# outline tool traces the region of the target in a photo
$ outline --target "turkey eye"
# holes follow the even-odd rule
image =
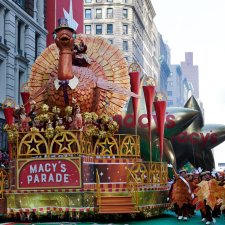
[[[57,36],[56,33],[53,33],[53,39],[56,39]]]
[[[73,39],[76,39],[76,35],[77,34],[73,33]]]

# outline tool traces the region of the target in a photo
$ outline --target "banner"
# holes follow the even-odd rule
[[[18,189],[35,189],[39,188],[43,189],[48,188],[81,188],[81,175],[80,158],[65,159],[63,158],[58,158],[56,159],[34,159],[26,160],[22,159],[17,161],[17,171],[18,169],[17,185]]]

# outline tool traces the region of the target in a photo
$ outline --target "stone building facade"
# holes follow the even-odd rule
[[[6,148],[5,135],[2,130],[4,122],[4,115],[1,107],[6,97],[14,98],[16,105],[21,104],[20,91],[22,84],[26,82],[32,65],[38,55],[42,52],[46,45],[46,37],[47,33],[44,22],[45,0],[0,0],[0,82],[0,149]]]
[[[84,0],[84,33],[94,35],[100,35],[107,39],[110,43],[118,46],[124,53],[129,64],[136,62],[141,66],[143,75],[151,76],[158,79],[159,69],[160,71],[159,56],[159,37],[158,32],[153,20],[155,16],[155,12],[152,4],[150,0]]]
[[[170,51],[169,47],[164,41],[161,34],[160,36],[159,34],[160,42],[160,59],[159,57],[160,66],[159,85],[158,83],[159,88],[158,89],[166,94],[167,94],[167,80],[170,75]]]

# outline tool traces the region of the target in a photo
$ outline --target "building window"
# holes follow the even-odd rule
[[[107,24],[107,34],[113,34],[113,24]]]
[[[101,19],[102,17],[102,9],[96,9],[96,17],[97,19]]]
[[[172,91],[167,91],[167,95],[170,96],[172,96]]]
[[[25,8],[25,0],[12,0],[23,8]]]
[[[156,56],[156,51],[157,45],[155,40],[154,39],[153,46],[153,56]]]
[[[128,63],[129,61],[129,57],[127,56],[126,55],[125,59]]]
[[[18,81],[18,105],[21,105],[22,101],[22,98],[20,93],[21,89],[22,86],[24,82],[24,78],[25,74],[24,71],[19,70]]]
[[[7,151],[7,135],[5,131],[4,132],[3,128],[5,124],[5,121],[2,119],[0,119],[0,150],[2,154],[6,154],[5,151]],[[4,155],[1,156],[4,157]]]
[[[20,22],[18,24],[18,28],[17,43],[17,48],[18,54],[22,55],[21,42],[21,26],[22,26]]]
[[[85,25],[85,34],[91,34],[91,25]]]
[[[124,51],[128,51],[128,41],[123,41],[123,49]]]
[[[22,49],[20,48],[22,48],[21,39],[21,29],[22,25],[19,21],[18,25],[17,36],[17,50],[19,55],[20,55],[24,54],[22,53]]]
[[[85,9],[85,19],[91,19],[92,17],[91,13],[91,9]]]
[[[123,9],[123,18],[128,18],[128,9]]]
[[[113,18],[113,8],[107,8],[107,18]]]
[[[0,87],[0,102],[4,102],[6,92],[5,94],[5,92],[6,80],[5,82],[6,76],[6,68],[5,63],[4,61],[6,60],[2,60],[0,56],[0,80],[1,78]]]
[[[19,21],[18,20],[17,31],[17,51],[18,55],[23,56],[24,56],[24,51],[25,43],[24,45],[25,35],[25,24],[23,22]]]
[[[173,106],[173,101],[172,100],[168,100],[168,106]]]
[[[85,3],[92,3],[92,0],[85,0]]]
[[[96,34],[102,34],[102,26],[103,25],[100,24],[96,25]]]
[[[127,36],[128,32],[128,25],[123,25],[123,34],[126,34]]]
[[[127,0],[122,0],[122,3],[127,3]]]
[[[114,43],[113,39],[108,39],[109,44],[113,44]]]
[[[171,87],[173,86],[173,82],[172,81],[168,81],[168,86],[172,86]]]
[[[40,34],[36,33],[35,34],[35,59],[39,56],[40,52],[38,51],[40,50],[39,47],[40,38]]]
[[[96,3],[101,3],[103,1],[101,0],[96,0]]]
[[[113,0],[107,0],[107,2],[113,2]]]

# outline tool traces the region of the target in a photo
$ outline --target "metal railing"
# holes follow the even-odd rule
[[[99,174],[97,168],[96,171],[96,185],[97,199],[97,203],[99,211],[101,210],[101,194],[100,183],[100,179]]]
[[[38,157],[64,156],[67,155],[75,156],[80,155],[110,157],[140,157],[140,137],[135,135],[125,135],[119,134],[101,139],[95,138],[89,138],[85,137],[82,131],[70,130],[64,130],[57,133],[51,138],[47,138],[44,132],[19,132],[15,143],[17,151],[17,158]]]
[[[4,188],[4,184],[3,171],[0,171],[0,199],[1,199],[5,198],[3,196]]]
[[[9,176],[5,169],[0,168],[0,199],[4,199],[3,192],[4,194],[4,189],[7,188],[9,188]]]
[[[161,162],[137,162],[130,168],[130,172],[138,183],[144,186],[158,187],[167,185],[168,181],[168,170],[167,163]]]
[[[127,187],[129,195],[133,196],[132,197],[133,202],[135,203],[135,207],[139,206],[138,205],[138,187],[140,183],[138,181],[134,176],[130,170],[131,169],[127,169],[128,173],[127,174]]]
[[[153,189],[167,186],[168,182],[167,183],[168,177],[168,170],[167,163],[161,162],[139,162],[141,163],[136,163],[132,165],[132,167],[127,169],[127,186],[128,192],[132,197],[133,202],[134,202],[136,207],[138,207],[139,203],[139,192],[140,188],[153,188]]]

